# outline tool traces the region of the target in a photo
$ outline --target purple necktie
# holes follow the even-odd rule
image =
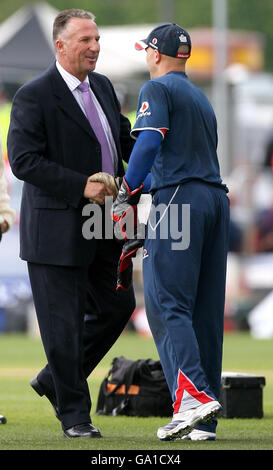
[[[112,159],[108,142],[97,110],[94,102],[87,82],[82,82],[78,87],[82,94],[84,105],[85,111],[91,126],[95,133],[97,138],[100,143],[101,147],[102,159],[102,171],[106,172],[114,176],[114,167]]]

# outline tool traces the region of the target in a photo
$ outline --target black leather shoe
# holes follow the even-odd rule
[[[30,382],[31,387],[32,387],[39,396],[46,396],[50,402],[53,407],[56,418],[60,420],[60,417],[58,407],[57,405],[55,396],[45,391],[45,390],[41,383],[39,383],[37,377],[34,377]]]
[[[63,431],[63,435],[66,437],[71,438],[83,437],[92,438],[98,438],[102,437],[100,431],[94,426],[90,423],[86,423],[84,424],[76,425]]]

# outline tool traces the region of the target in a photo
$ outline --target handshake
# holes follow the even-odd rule
[[[136,189],[131,191],[124,177],[115,177],[104,172],[99,172],[89,177],[87,181],[100,183],[104,185],[105,196],[109,195],[113,197],[114,201],[111,211],[111,216],[114,222],[114,235],[116,239],[123,244],[122,251],[118,264],[117,277],[117,283],[116,290],[127,290],[130,286],[132,282],[133,268],[132,258],[136,256],[138,249],[143,246],[145,235],[145,224],[138,222],[137,205],[140,199],[142,189],[143,185]],[[89,198],[92,201],[103,205],[104,201],[100,202],[97,197],[96,200]]]

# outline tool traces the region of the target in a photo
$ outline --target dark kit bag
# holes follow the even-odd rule
[[[173,412],[171,396],[165,378],[160,361],[155,361],[150,359],[133,361],[121,356],[113,359],[112,366],[100,387],[96,412],[98,414],[110,415],[114,416],[118,415],[137,416],[143,417],[152,416],[172,416]]]

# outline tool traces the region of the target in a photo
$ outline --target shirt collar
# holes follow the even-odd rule
[[[69,88],[72,92],[80,85],[81,81],[76,77],[65,70],[57,60],[56,62],[56,66],[59,72]],[[90,85],[89,82],[88,76],[87,76],[84,81],[88,83],[88,85]]]

